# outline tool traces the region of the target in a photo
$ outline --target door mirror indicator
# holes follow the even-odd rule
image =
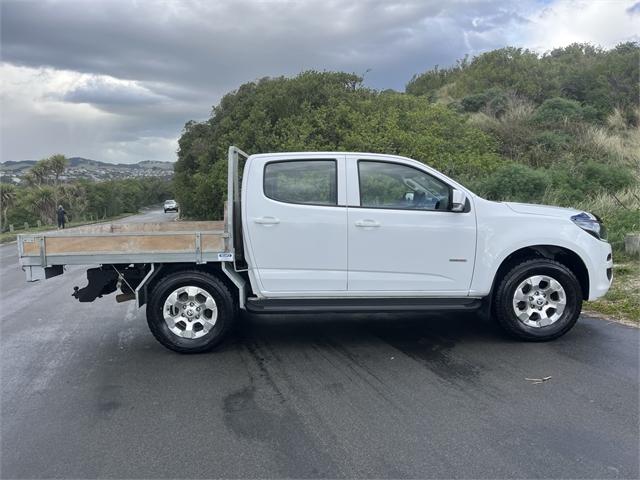
[[[451,202],[451,206],[450,210],[453,212],[464,212],[466,205],[466,195],[462,190],[453,189],[452,192]]]

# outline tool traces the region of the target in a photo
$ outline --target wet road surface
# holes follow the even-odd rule
[[[1,425],[0,464],[2,478],[281,477],[485,478],[506,477],[639,478],[639,330],[584,316],[568,335],[551,343],[527,344],[507,339],[497,328],[472,316],[408,314],[379,315],[243,316],[236,333],[215,353],[184,357],[162,348],[147,330],[143,311],[137,311],[132,302],[116,304],[112,295],[84,305],[70,297],[74,285],[85,285],[84,270],[78,267],[45,282],[26,284],[17,264],[16,245],[0,246]],[[173,216],[150,211],[133,221],[159,221]],[[525,379],[550,377],[539,385]]]

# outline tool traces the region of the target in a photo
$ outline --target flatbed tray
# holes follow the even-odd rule
[[[60,230],[18,235],[18,247],[21,264],[25,267],[47,267],[55,265],[69,265],[188,262],[203,263],[214,261],[228,261],[233,260],[228,243],[229,236],[225,231],[225,223],[221,221],[190,221],[186,222],[102,224],[89,225]]]

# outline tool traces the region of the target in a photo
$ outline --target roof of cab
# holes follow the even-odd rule
[[[394,158],[406,160],[416,160],[406,157],[397,155],[389,154],[365,152],[355,152],[333,151],[304,151],[302,152],[279,152],[263,153],[250,155],[250,158],[290,157],[311,157],[334,156],[342,155],[346,156],[365,157],[375,157]]]

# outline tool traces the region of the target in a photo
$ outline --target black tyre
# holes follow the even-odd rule
[[[236,316],[235,304],[231,293],[225,284],[213,275],[198,271],[180,271],[169,275],[158,282],[152,289],[146,312],[148,325],[155,338],[166,347],[179,353],[199,353],[209,351],[220,344],[231,328]]]
[[[562,336],[574,326],[580,314],[582,305],[582,291],[578,280],[571,270],[561,263],[547,259],[534,259],[524,261],[511,269],[500,282],[494,297],[494,314],[500,324],[509,334],[527,341],[548,341]]]

